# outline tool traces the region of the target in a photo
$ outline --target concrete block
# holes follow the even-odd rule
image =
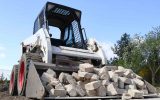
[[[122,66],[118,66],[118,70],[124,70],[126,69]]]
[[[105,66],[99,70],[99,74],[98,74],[101,80],[109,80],[110,78],[107,67]]]
[[[123,89],[121,89],[117,88],[117,93],[118,95],[122,95],[123,93],[127,93],[127,90]]]
[[[133,90],[128,90],[128,94],[130,94],[132,98],[138,98],[136,99],[140,98],[143,98],[143,92],[140,91],[135,89],[131,89]]]
[[[132,96],[131,95],[127,93],[123,93],[122,96],[122,100],[131,100],[132,98]]]
[[[144,93],[142,94],[144,95],[148,95],[148,90],[147,89],[139,90]]]
[[[155,87],[149,83],[150,82],[145,81],[146,88],[147,88],[149,93],[157,93],[157,91]]]
[[[118,83],[119,78],[118,74],[116,74],[114,73],[111,79],[113,82],[117,82]]]
[[[80,80],[80,76],[79,78],[78,73],[73,72],[72,75],[75,80],[79,81]]]
[[[118,67],[116,66],[107,66],[105,67],[109,70],[107,71],[113,71],[118,70]]]
[[[118,86],[120,89],[124,89],[124,81],[123,83],[120,79],[118,82]]]
[[[91,82],[87,84],[85,84],[85,89],[88,90],[94,90],[98,88],[102,85],[100,81],[95,81]]]
[[[73,78],[74,77],[68,74],[65,74],[66,81],[70,84],[76,85],[77,84],[75,79]]]
[[[93,74],[90,80],[91,81],[98,81],[99,80],[99,76],[97,74]]]
[[[79,66],[79,70],[83,72],[87,72],[91,73],[94,72],[94,66],[88,63],[83,63],[85,64],[80,64]]]
[[[98,96],[102,96],[102,97],[106,96],[106,90],[105,86],[100,86],[100,87],[96,89],[97,95]]]
[[[136,78],[141,80],[144,79],[140,76],[136,74],[135,73]]]
[[[65,91],[67,90],[61,89],[51,89],[50,92],[50,96],[55,97],[60,96],[61,97],[65,97],[67,92]]]
[[[78,95],[79,96],[83,97],[84,95],[85,97],[86,93],[82,88],[80,85],[76,85],[76,87],[75,88]]]
[[[93,74],[91,73],[78,71],[78,75],[80,78],[80,80],[90,80],[90,78],[91,78]]]
[[[108,86],[110,83],[110,81],[108,80],[102,80],[102,85],[104,86]]]
[[[59,80],[58,80],[55,78],[51,79],[50,85],[51,84],[53,86],[55,86],[60,83]]]
[[[77,85],[79,85],[84,91],[85,89],[85,82],[79,81],[78,80]]]
[[[63,83],[58,83],[60,84],[55,85],[55,89],[65,89],[63,85],[61,84]]]
[[[46,72],[47,73],[51,75],[52,75],[52,77],[56,78],[56,72],[49,68]]]
[[[124,74],[124,76],[128,78],[132,78],[132,73],[134,72],[130,69],[127,69]]]
[[[123,77],[124,75],[125,70],[115,70],[114,73],[117,74],[119,74],[117,75]]]
[[[53,86],[50,84],[44,86],[47,91],[50,92],[51,89],[53,89]]]
[[[145,86],[144,82],[142,80],[135,78],[134,77],[133,81],[136,85],[138,88],[143,89]]]
[[[97,96],[97,94],[96,90],[86,90],[86,95],[91,97],[96,96]]]
[[[94,74],[95,72],[98,76],[100,69],[101,68],[94,68]]]
[[[45,72],[44,72],[41,77],[41,79],[44,83],[45,81],[45,85],[47,83],[50,83],[53,78],[53,76]]]
[[[69,96],[74,97],[78,96],[77,95],[77,93],[74,85],[70,84],[65,86],[67,93],[68,91]]]
[[[66,83],[66,77],[65,73],[61,72],[63,73],[60,73],[59,77],[59,81],[62,83]]]
[[[132,84],[132,83],[131,79],[124,77],[119,77],[119,80],[123,82],[124,83],[128,84]]]
[[[117,87],[112,83],[111,83],[107,86],[106,90],[107,88],[107,95],[112,95],[110,96],[114,95],[117,95],[118,94],[117,89]]]
[[[125,85],[125,89],[127,90],[132,89],[137,89],[135,84],[131,84],[133,85]]]
[[[114,71],[108,71],[109,76],[111,79],[114,75]]]

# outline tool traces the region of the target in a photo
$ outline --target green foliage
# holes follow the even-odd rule
[[[160,27],[157,27],[155,28],[143,37],[138,34],[135,34],[134,37],[131,38],[129,34],[126,33],[122,35],[121,39],[117,41],[117,42],[112,49],[115,54],[117,54],[118,57],[114,58],[110,60],[110,64],[116,65],[120,65],[125,67],[133,69],[135,72],[139,72],[143,75],[145,75],[144,69],[148,69],[151,74],[152,78],[152,84],[155,84],[155,78],[160,68]]]
[[[121,38],[121,39],[117,41],[117,45],[116,43],[112,49],[115,54],[117,54],[118,57],[113,59],[112,59],[114,64],[119,65],[121,65],[125,67],[129,65],[127,64],[130,63],[131,59],[131,54],[130,56],[132,48],[130,35],[126,33],[124,33]]]

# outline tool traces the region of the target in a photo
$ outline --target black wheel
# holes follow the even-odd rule
[[[18,68],[19,66],[18,65],[14,65],[11,73],[10,78],[9,90],[9,94],[15,96],[13,95],[18,95],[17,86],[17,82],[18,72]]]
[[[18,92],[19,95],[25,95],[25,91],[26,87],[27,78],[29,67],[30,62],[31,60],[37,62],[42,62],[42,60],[41,56],[35,53],[24,53],[21,58],[19,65],[20,65],[18,71],[18,78],[17,82]]]
[[[101,60],[91,60],[91,63],[95,66],[100,67],[101,65]]]

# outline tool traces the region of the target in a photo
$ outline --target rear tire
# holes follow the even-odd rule
[[[17,86],[17,80],[18,72],[18,68],[19,66],[18,65],[14,65],[11,73],[10,78],[9,90],[9,94],[13,96],[18,95]]]
[[[42,60],[41,56],[35,53],[24,53],[21,58],[20,62],[19,66],[20,64],[18,71],[18,78],[17,82],[18,90],[18,94],[24,96],[25,94],[26,85],[27,81],[28,72],[30,63],[31,60],[37,62],[42,62]]]

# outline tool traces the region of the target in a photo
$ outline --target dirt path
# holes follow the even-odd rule
[[[29,99],[25,97],[21,96],[10,96],[7,91],[5,92],[0,92],[0,100],[31,100],[33,99]]]

